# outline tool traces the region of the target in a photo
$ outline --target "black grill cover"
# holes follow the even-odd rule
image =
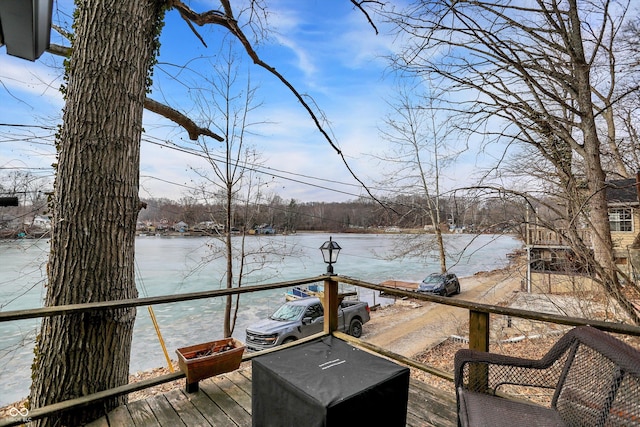
[[[406,419],[410,369],[354,347],[339,339],[329,336],[284,350],[256,357],[252,362],[252,418],[254,427],[285,426],[386,426],[406,426]]]

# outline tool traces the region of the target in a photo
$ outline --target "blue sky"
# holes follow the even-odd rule
[[[376,35],[363,14],[353,8],[349,1],[299,0],[268,1],[270,28],[276,30],[257,48],[262,58],[285,76],[301,93],[310,95],[327,118],[330,132],[357,176],[373,188],[381,177],[381,166],[371,155],[384,153],[386,144],[381,138],[378,130],[389,110],[386,100],[395,93],[396,87],[385,57],[394,50],[394,39],[379,21],[380,34]],[[253,114],[253,120],[264,123],[250,142],[262,154],[264,179],[271,182],[269,189],[286,200],[293,198],[299,201],[344,201],[366,194],[348,172],[342,161],[317,130],[307,113],[288,90],[276,78],[257,66],[250,66],[251,78],[259,87],[256,98],[263,103]],[[51,144],[54,131],[49,129],[60,122],[63,100],[58,90],[62,73],[60,59],[46,53],[35,63],[8,56],[3,46],[0,55],[0,168],[29,167],[35,174],[52,174],[47,168],[54,162],[54,150]],[[162,35],[159,63],[154,75],[152,98],[163,101],[189,115],[198,114],[189,90],[198,83],[197,74],[210,74],[210,58],[217,54],[227,30],[220,27],[197,27],[209,47],[203,46],[175,11],[169,11]],[[141,197],[166,197],[178,200],[198,179],[190,169],[204,166],[197,156],[160,147],[152,142],[170,141],[181,146],[192,146],[184,132],[170,121],[145,111],[141,166]],[[65,17],[70,1],[56,1],[55,21]],[[209,10],[218,3],[193,1],[189,5],[196,11]],[[457,179],[470,173],[474,160],[455,171]],[[54,31],[51,42],[62,43]],[[175,78],[178,68],[188,66]],[[296,181],[303,181],[314,185],[304,185]],[[7,125],[29,125],[25,128]]]

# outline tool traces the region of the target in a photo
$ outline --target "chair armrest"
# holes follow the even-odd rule
[[[464,385],[464,368],[470,363],[482,363],[490,369],[490,382],[497,386],[504,383],[527,385],[539,387],[555,387],[554,380],[557,384],[558,377],[561,373],[562,366],[569,356],[569,349],[576,346],[576,328],[566,334],[539,360],[526,359],[468,349],[461,349],[456,353],[454,361],[454,372],[456,389]],[[523,379],[517,379],[519,374]],[[490,366],[501,367],[494,369]]]
[[[460,350],[456,353],[454,361],[454,378],[456,389],[463,387],[476,391],[494,393],[502,385],[507,384],[555,389],[557,386],[567,360],[570,355],[569,349],[571,342],[567,343],[558,343],[541,359],[529,359],[465,349]],[[477,379],[472,384],[469,383],[469,373],[471,364],[478,366],[484,366],[483,380],[479,383]]]
[[[505,355],[496,353],[492,353],[469,349],[461,349],[456,352],[454,359],[454,364],[456,372],[464,363],[475,362],[522,367],[527,368],[543,368],[549,364],[545,359],[528,359]]]

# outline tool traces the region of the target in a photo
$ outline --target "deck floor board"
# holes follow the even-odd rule
[[[220,376],[213,379],[216,384],[246,411],[250,414],[252,409],[251,406],[252,405],[251,398],[251,392],[248,393],[241,388],[235,383],[231,380],[229,376]]]
[[[198,392],[188,393],[183,389],[175,389],[163,394],[130,403],[125,407],[118,407],[101,419],[97,420],[91,425],[100,426],[106,425],[107,418],[111,425],[128,425],[140,427],[192,425],[230,427],[248,427],[252,425],[251,410],[251,370],[248,368],[201,381]],[[457,426],[456,413],[456,402],[453,393],[437,389],[417,380],[411,379],[410,386],[406,425],[410,427],[453,427]]]
[[[180,416],[174,409],[165,396],[166,395],[158,395],[147,399],[146,400],[156,419],[150,425],[157,426],[176,427],[185,425]]]
[[[158,422],[149,404],[146,400],[138,400],[131,403],[127,405],[134,424],[136,426],[144,426],[151,425]]]
[[[184,392],[194,405],[195,405],[206,420],[211,426],[228,427],[235,427],[238,425],[204,392],[192,393],[188,393]]]
[[[250,397],[252,392],[252,385],[251,376],[244,375],[245,372],[250,372],[250,369],[244,369],[240,371],[235,371],[230,373],[226,375],[229,379],[241,389]]]
[[[175,389],[165,393],[165,396],[169,402],[181,419],[183,423],[189,426],[195,426],[206,425],[208,422],[198,409],[182,391],[183,390]]]
[[[216,403],[235,424],[241,427],[247,427],[251,426],[251,415],[235,400],[221,389],[213,378],[200,382],[200,390],[209,396],[210,399]]]

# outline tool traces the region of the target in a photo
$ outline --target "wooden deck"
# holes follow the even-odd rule
[[[92,427],[123,426],[214,426],[221,427],[252,426],[251,410],[251,369],[247,368],[227,374],[201,381],[199,385],[199,391],[195,393],[186,393],[183,387],[142,400],[134,401],[125,406],[118,407],[110,413],[88,425]],[[407,426],[415,427],[438,426],[445,427],[457,425],[455,396],[411,378],[407,416]],[[377,410],[372,407],[363,410]]]

